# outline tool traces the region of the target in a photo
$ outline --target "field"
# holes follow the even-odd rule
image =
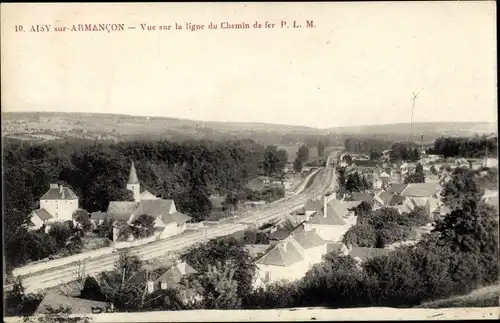
[[[260,143],[269,144],[278,144],[286,142],[295,142],[296,144],[285,144],[281,147],[287,150],[290,161],[294,161],[299,144],[305,140],[318,137],[328,136],[338,144],[342,143],[346,136],[366,136],[379,139],[404,140],[408,137],[409,123],[399,124],[356,126],[321,129],[304,126],[259,123],[203,121],[162,117],[154,117],[111,114],[36,112],[26,112],[24,113],[2,113],[2,137],[16,137],[22,140],[54,140],[58,137],[67,138],[79,138],[95,140],[128,140],[146,137],[152,139],[158,138],[167,139],[197,139],[226,140],[230,138],[246,139],[250,138]],[[463,123],[442,122],[440,123],[413,123],[413,130],[415,134],[423,134],[425,142],[432,142],[436,138],[442,136],[470,136],[476,133],[496,133],[496,123],[475,122]],[[317,156],[317,149],[311,149],[310,154],[311,158]]]

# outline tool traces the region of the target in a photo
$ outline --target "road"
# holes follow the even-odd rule
[[[246,216],[236,218],[216,226],[195,231],[187,232],[181,235],[135,247],[126,250],[129,254],[138,256],[142,261],[160,257],[170,252],[177,252],[188,248],[198,243],[214,238],[227,235],[244,230],[250,226],[261,225],[302,207],[308,200],[320,197],[334,188],[333,183],[336,175],[333,165],[335,156],[339,153],[334,153],[328,157],[327,166],[318,170],[312,184],[299,194],[278,200],[257,211]],[[101,272],[113,270],[115,264],[119,257],[117,252],[63,265],[33,273],[28,276],[22,277],[23,286],[27,292],[31,292],[46,289],[76,280],[79,275],[94,275]]]

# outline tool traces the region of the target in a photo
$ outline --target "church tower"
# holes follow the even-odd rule
[[[140,184],[137,175],[135,167],[133,162],[132,160],[132,165],[130,171],[129,178],[127,184],[127,189],[132,191],[134,199],[136,202],[140,201]]]

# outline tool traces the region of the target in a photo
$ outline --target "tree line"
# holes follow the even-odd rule
[[[4,140],[4,216],[6,250],[11,250],[6,259],[8,268],[21,265],[30,259],[36,260],[45,255],[38,252],[39,245],[49,238],[42,232],[27,232],[23,225],[28,224],[30,212],[39,207],[39,199],[48,190],[50,182],[68,186],[77,194],[81,208],[89,212],[106,211],[110,201],[130,200],[130,192],[125,188],[132,161],[134,160],[141,187],[164,199],[173,199],[178,209],[199,221],[208,217],[212,208],[209,196],[214,193],[222,195],[245,196],[242,192],[247,182],[259,175],[266,175],[270,176],[281,173],[287,159],[286,152],[273,146],[265,147],[250,140],[220,142],[191,140],[178,143],[163,140],[157,141],[135,141],[115,143],[99,143],[84,140],[58,141],[46,143],[31,143],[15,140]],[[31,241],[33,252],[27,257],[24,252],[15,252],[19,246],[29,247],[20,240],[22,236],[25,241]]]
[[[436,139],[432,148],[427,152],[430,154],[442,155],[444,157],[481,158],[485,158],[488,154],[488,157],[497,157],[497,136],[489,137],[484,135],[482,136],[476,136],[471,138],[467,137],[441,137]]]
[[[477,135],[473,137],[440,137],[436,139],[431,147],[427,149],[427,154],[441,155],[445,158],[451,157],[474,158],[483,158],[486,156],[493,157],[497,157],[497,136]],[[344,147],[347,151],[355,153],[368,154],[372,160],[380,159],[384,150],[391,149],[390,160],[401,160],[414,161],[420,159],[419,144],[411,142],[393,142],[389,140],[359,137],[350,137],[345,139],[344,143]]]

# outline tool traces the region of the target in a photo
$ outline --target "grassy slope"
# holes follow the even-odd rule
[[[446,299],[434,301],[417,306],[417,308],[439,308],[462,307],[489,307],[500,306],[500,285],[493,285],[478,289],[466,295],[453,297]]]

